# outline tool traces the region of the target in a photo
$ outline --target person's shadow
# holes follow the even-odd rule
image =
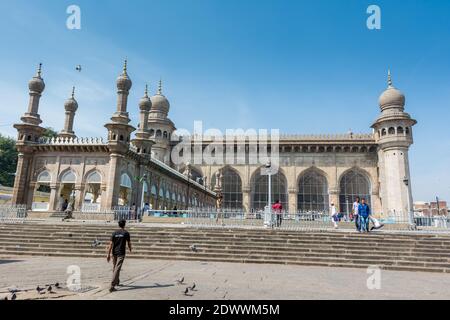
[[[120,285],[117,291],[122,291],[135,290],[144,289],[163,288],[173,287],[175,285],[171,284],[162,285],[158,283],[153,284],[155,285],[147,285],[149,286],[143,285]]]

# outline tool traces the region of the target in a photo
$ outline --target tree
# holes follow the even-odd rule
[[[58,133],[52,128],[50,127],[46,127],[44,132],[42,136],[43,137],[49,138],[53,138],[57,137]]]
[[[3,185],[12,187],[14,184],[15,174],[16,170],[18,153],[15,146],[15,140],[9,137],[5,137],[0,134],[0,184]]]

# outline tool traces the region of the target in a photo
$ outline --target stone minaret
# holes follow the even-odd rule
[[[127,61],[125,61],[122,74],[118,77],[116,82],[117,86],[117,107],[116,111],[111,118],[111,122],[105,125],[108,130],[108,141],[111,146],[113,145],[117,146],[121,145],[122,147],[127,148],[130,142],[130,135],[135,129],[133,126],[129,125],[130,120],[129,115],[127,111],[127,106],[129,91],[132,85],[132,82],[127,73]]]
[[[379,147],[378,150],[380,185],[380,195],[384,215],[402,215],[405,221],[408,221],[408,214],[412,209],[412,199],[411,184],[408,153],[410,145],[413,143],[413,132],[412,128],[417,122],[409,114],[404,111],[405,103],[405,97],[402,92],[397,89],[393,86],[390,71],[388,72],[388,87],[379,98],[379,102],[381,113],[375,122],[372,126],[375,132],[375,137]]]
[[[170,104],[166,97],[162,94],[162,82],[160,79],[157,93],[151,97],[152,106],[149,115],[149,120],[148,120],[151,139],[154,139],[155,143],[152,148],[152,156],[157,159],[169,165],[170,165],[170,152],[171,154],[170,143],[172,134],[175,129],[173,122],[168,117],[168,113],[170,109]]]
[[[148,123],[149,113],[152,106],[152,103],[148,95],[148,87],[146,84],[145,92],[139,103],[140,114],[140,118],[139,127],[135,134],[135,138],[132,142],[137,148],[139,154],[146,156],[150,156],[151,152],[152,145],[154,144],[154,141],[150,139],[150,134],[148,128]]]
[[[108,147],[110,152],[109,173],[109,179],[107,185],[106,207],[111,208],[117,205],[118,201],[120,185],[120,180],[121,174],[120,169],[125,153],[128,152],[130,143],[130,135],[136,129],[129,124],[130,120],[127,110],[127,104],[129,92],[132,86],[132,82],[127,73],[127,61],[125,60],[122,74],[118,77],[116,82],[117,86],[117,92],[118,96],[117,103],[117,109],[111,118],[111,122],[106,124],[105,126],[108,130]]]
[[[30,172],[32,165],[32,146],[37,143],[45,130],[45,129],[39,125],[42,123],[39,113],[39,106],[40,98],[45,88],[45,83],[41,76],[42,74],[42,64],[40,64],[37,73],[29,82],[29,99],[28,110],[21,118],[21,123],[15,124],[14,126],[18,132],[18,138],[16,143],[16,147],[19,153],[12,201],[13,204],[23,204],[27,203],[26,199],[27,195],[30,176]]]
[[[67,99],[64,105],[65,109],[65,121],[64,128],[58,135],[59,137],[66,138],[75,138],[76,136],[73,130],[73,126],[75,114],[78,108],[78,104],[74,97],[75,91],[75,87],[73,87],[71,98]]]

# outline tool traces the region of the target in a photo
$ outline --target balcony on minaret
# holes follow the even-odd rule
[[[75,99],[75,87],[73,87],[71,97],[67,100],[66,101],[64,105],[65,109],[65,121],[64,128],[58,135],[58,137],[67,138],[76,138],[76,136],[73,130],[73,127],[75,114],[78,108],[78,104],[76,100]]]

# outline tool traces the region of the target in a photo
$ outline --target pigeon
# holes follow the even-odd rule
[[[177,283],[179,284],[183,284],[184,282],[184,278],[183,276],[180,280],[176,280]]]
[[[193,287],[188,288],[192,291],[196,291],[194,289],[196,288],[196,284],[194,282],[192,286]]]
[[[52,287],[50,284],[47,288],[47,292],[51,293],[52,291]]]
[[[19,290],[17,289],[8,289],[9,292],[13,294],[19,292]]]
[[[4,300],[8,300],[8,297],[6,296],[5,295]]]
[[[12,293],[11,298],[11,300],[16,300],[17,297],[16,293]]]
[[[36,290],[38,293],[42,293],[40,292],[44,290],[42,287],[41,289],[40,286],[37,286]]]
[[[93,247],[95,247],[93,248],[100,246],[101,244],[101,243],[97,238],[93,241],[92,246]]]
[[[198,251],[196,245],[194,244],[195,245],[191,245],[190,248],[191,251],[196,252]]]
[[[82,68],[81,65],[77,65],[76,67],[76,71],[81,72]]]
[[[189,291],[189,287],[188,289],[187,287],[183,293],[185,295],[187,295]]]
[[[60,288],[60,286],[59,282],[58,282],[54,284],[55,288]]]

